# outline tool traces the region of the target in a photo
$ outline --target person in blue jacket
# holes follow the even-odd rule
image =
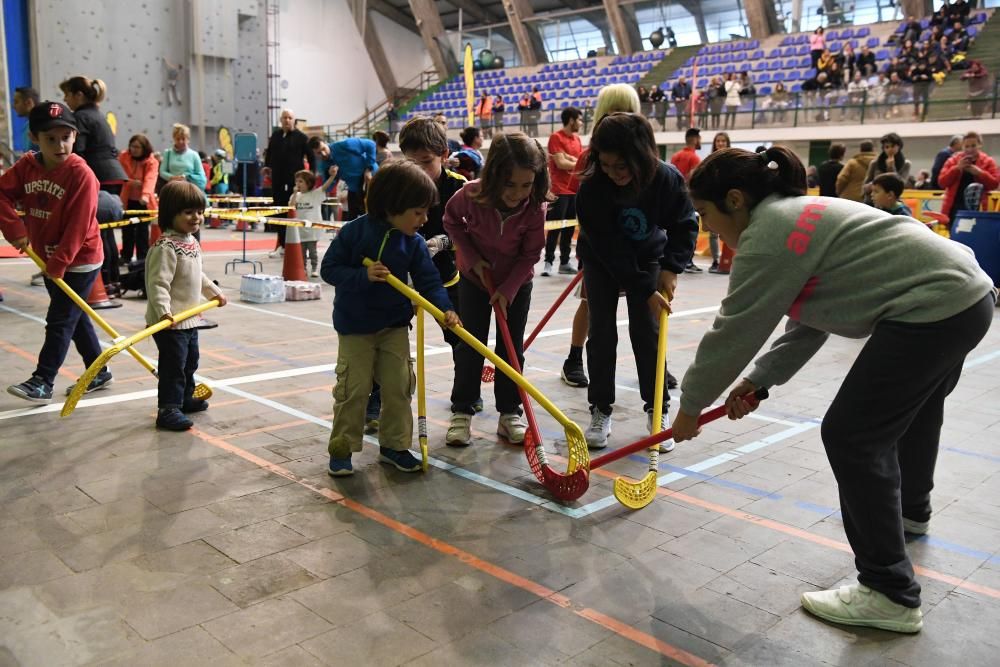
[[[320,164],[319,172],[323,175],[324,180],[330,176],[335,176],[344,181],[348,189],[348,201],[347,220],[352,220],[365,214],[365,188],[379,169],[376,158],[376,145],[372,139],[352,137],[327,144],[318,137],[314,137],[309,140],[309,149],[313,152]]]
[[[334,396],[334,417],[328,450],[330,455],[328,472],[332,477],[353,475],[351,454],[361,450],[365,420],[365,410],[374,380],[382,386],[382,410],[379,435],[380,449],[379,460],[405,472],[418,472],[422,464],[408,451],[412,443],[413,420],[410,404],[415,384],[407,329],[414,313],[410,300],[386,282],[390,274],[405,283],[410,279],[414,288],[445,313],[445,326],[450,327],[461,324],[419,230],[427,221],[427,212],[439,198],[436,184],[415,161],[388,161],[373,178],[368,191],[369,213],[346,224],[328,248],[321,266],[321,277],[335,287],[333,323],[339,337]],[[366,268],[363,261],[367,256],[375,262]]]

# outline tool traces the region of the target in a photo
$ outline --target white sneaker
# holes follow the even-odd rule
[[[30,286],[44,286],[44,280],[43,273],[39,272],[32,275],[30,281]]]
[[[274,250],[268,253],[268,258],[276,258],[284,256],[284,247],[279,247]]]
[[[446,436],[446,445],[456,447],[463,447],[468,446],[471,442],[471,422],[472,416],[464,413],[452,413],[448,430]]]
[[[310,272],[310,276],[313,277],[319,277],[320,274],[319,273],[316,269],[314,269]]]
[[[553,271],[553,262],[545,262],[541,275],[546,277],[551,275]]]
[[[498,434],[512,444],[520,444],[524,442],[527,426],[526,422],[522,415],[514,413],[502,414],[499,419],[497,429]]]
[[[858,583],[832,590],[803,593],[801,597],[802,606],[815,616],[834,623],[856,626],[872,627],[902,633],[916,633],[922,629],[922,611],[918,608],[911,608],[895,603],[883,594]]]
[[[592,409],[591,423],[584,435],[588,448],[597,449],[602,449],[606,447],[608,438],[611,432],[611,415],[603,413],[600,409],[596,407]]]
[[[661,453],[667,453],[673,451],[675,444],[672,439],[660,443],[658,451]],[[661,425],[657,432],[665,430],[669,428],[669,418],[666,410],[665,409],[661,415]],[[653,434],[653,410],[647,410],[647,431],[651,434]]]

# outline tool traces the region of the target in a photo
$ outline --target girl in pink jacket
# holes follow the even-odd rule
[[[544,246],[544,224],[546,205],[550,198],[545,152],[537,142],[520,133],[497,135],[494,139],[479,180],[469,182],[448,201],[444,216],[444,227],[455,246],[461,280],[458,291],[464,325],[484,345],[488,340],[493,304],[497,303],[506,317],[519,361],[523,364],[523,338],[530,302],[533,272]],[[455,377],[451,396],[452,414],[445,444],[466,447],[471,441],[471,419],[480,396],[483,357],[463,342],[455,350]],[[496,432],[512,443],[523,443],[526,429],[517,387],[507,376],[497,374],[494,391],[500,417]],[[498,342],[496,351],[503,360],[508,360],[506,347]],[[496,291],[491,299],[486,288],[487,276]]]

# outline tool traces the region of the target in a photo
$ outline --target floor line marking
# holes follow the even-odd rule
[[[707,667],[712,663],[592,608],[578,606],[569,598],[554,590],[412,527],[368,506],[353,500],[335,491],[319,486],[299,477],[282,466],[265,460],[223,440],[192,428],[192,433],[208,444],[245,459],[261,468],[295,483],[362,516],[378,523],[438,553],[455,558],[461,562],[512,586],[519,588],[555,605],[664,656],[692,667]]]

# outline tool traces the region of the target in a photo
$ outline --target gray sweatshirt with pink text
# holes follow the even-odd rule
[[[978,266],[971,249],[933,233],[913,218],[892,215],[860,203],[836,198],[771,196],[753,208],[748,228],[742,233],[730,276],[729,289],[711,329],[703,338],[682,383],[681,410],[694,416],[713,403],[739,376],[784,317],[788,316],[785,332],[755,363],[747,378],[758,386],[769,387],[787,382],[821,347],[830,333],[855,339],[870,335],[879,322],[931,323],[951,317],[974,305],[993,290],[993,280]]]

